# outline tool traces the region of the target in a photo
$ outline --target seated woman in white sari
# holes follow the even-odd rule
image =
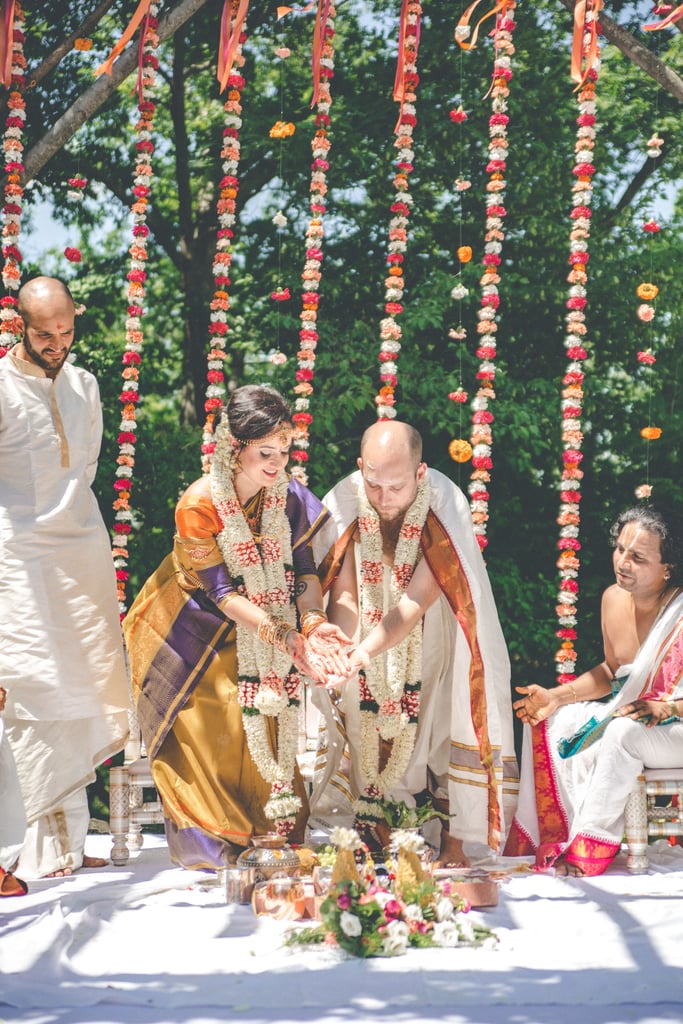
[[[644,767],[671,768],[683,764],[683,623],[683,529],[677,515],[647,504],[623,511],[612,528],[616,582],[603,595],[601,611],[605,661],[569,682],[549,690],[534,684],[516,689],[525,696],[513,704],[517,715],[526,724],[522,757],[519,805],[505,848],[506,855],[536,854],[536,868],[554,867],[557,873],[595,875],[603,873],[621,848],[625,803]],[[598,702],[611,694],[611,700]]]

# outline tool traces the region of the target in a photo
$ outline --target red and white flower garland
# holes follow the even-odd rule
[[[330,3],[326,19],[321,20],[319,30],[322,36],[320,49],[319,76],[316,102],[315,135],[311,143],[313,161],[311,166],[310,203],[311,216],[306,231],[306,256],[302,275],[303,287],[299,334],[300,346],[298,350],[293,421],[296,426],[290,457],[293,462],[292,474],[304,484],[308,482],[304,464],[308,461],[309,429],[313,419],[310,410],[310,398],[312,394],[317,344],[319,339],[317,324],[322,261],[323,219],[326,212],[327,174],[329,167],[329,152],[331,145],[328,135],[331,103],[330,81],[334,73],[334,26],[335,8]]]
[[[400,111],[396,128],[394,145],[398,150],[397,169],[393,182],[397,196],[390,209],[392,214],[389,226],[387,261],[389,265],[388,277],[385,281],[385,316],[380,323],[380,350],[379,354],[381,387],[375,398],[378,419],[395,418],[395,390],[398,381],[397,360],[401,347],[400,340],[402,331],[395,318],[403,312],[403,292],[405,285],[403,270],[404,254],[407,248],[407,227],[413,200],[408,188],[408,177],[413,169],[413,130],[417,122],[415,102],[418,83],[417,62],[420,33],[421,4],[412,0],[403,0],[399,46],[399,69],[394,94],[400,101]]]
[[[596,47],[599,30],[597,20],[601,0],[588,0],[583,28],[583,58],[595,54],[581,76],[575,154],[572,220],[569,261],[571,269],[567,279],[570,284],[566,318],[567,332],[564,343],[569,361],[563,379],[562,404],[563,428],[563,463],[558,521],[560,528],[558,547],[559,590],[556,609],[559,627],[556,634],[562,642],[556,654],[557,683],[571,682],[575,677],[576,606],[578,597],[580,502],[582,448],[583,436],[581,426],[584,375],[582,364],[587,357],[585,346],[586,326],[588,241],[590,233],[594,144],[596,135],[595,85],[599,74],[599,52]]]
[[[5,288],[9,293],[16,293],[20,286],[22,254],[18,246],[23,195],[21,180],[24,169],[23,160],[23,135],[26,117],[23,93],[26,84],[25,75],[26,62],[23,46],[25,40],[23,14],[20,4],[16,3],[13,23],[5,27],[8,33],[6,45],[11,47],[11,57],[8,108],[3,139],[4,165],[5,176],[2,239],[3,270],[2,277]],[[8,294],[0,300],[0,358],[22,337],[21,321],[17,314],[17,303],[16,294]]]
[[[249,750],[260,774],[271,786],[271,794],[265,806],[265,814],[276,823],[277,832],[286,836],[291,833],[301,802],[292,789],[298,743],[301,678],[294,668],[289,654],[261,641],[254,632],[237,624],[236,631],[240,703]],[[240,592],[259,608],[289,622],[296,630],[296,611],[294,601],[294,577],[290,527],[286,516],[287,476],[283,471],[266,493],[260,527],[262,539],[259,550],[252,535],[233,483],[234,464],[228,420],[224,416],[216,430],[217,445],[210,469],[211,497],[223,525],[217,541],[227,567]],[[277,758],[272,753],[267,731],[266,717],[276,717],[278,722]]]
[[[358,820],[373,821],[382,819],[382,800],[405,774],[414,748],[419,715],[422,667],[422,623],[420,623],[399,643],[390,648],[385,655],[374,658],[359,676],[360,700],[360,766],[365,788],[353,805]],[[360,546],[360,617],[361,641],[367,637],[384,616],[384,569],[379,516],[371,505],[361,483],[358,490]],[[430,504],[430,486],[426,480],[419,486],[416,498],[404,517],[396,547],[390,581],[390,606],[395,607],[410,582],[418,556],[420,540]],[[383,769],[379,769],[381,740],[392,740],[391,751]]]
[[[497,11],[495,27],[492,33],[495,54],[491,92],[492,112],[489,120],[488,173],[483,265],[484,273],[480,281],[482,292],[477,328],[480,343],[475,353],[480,362],[476,377],[479,382],[476,394],[472,401],[472,427],[470,441],[472,449],[472,470],[468,488],[474,532],[481,550],[487,546],[487,532],[489,497],[488,485],[491,479],[492,459],[492,425],[494,418],[489,405],[495,398],[494,383],[496,372],[495,360],[497,352],[496,334],[498,327],[499,291],[501,255],[505,236],[504,222],[507,212],[503,202],[506,185],[505,176],[508,152],[508,108],[509,84],[513,76],[512,67],[515,1],[509,0]]]
[[[138,120],[135,127],[137,159],[134,174],[132,192],[135,199],[130,208],[133,215],[132,243],[129,249],[128,296],[125,349],[122,358],[122,372],[123,384],[120,398],[123,408],[118,437],[119,450],[114,488],[116,496],[113,506],[115,513],[112,550],[116,574],[120,616],[126,613],[126,585],[128,578],[128,538],[131,531],[132,514],[130,502],[137,436],[136,407],[139,400],[138,378],[143,340],[142,321],[145,292],[148,227],[146,221],[152,174],[151,158],[154,150],[152,135],[155,106],[151,98],[155,83],[158,62],[155,52],[159,41],[156,33],[158,5],[151,3],[142,28],[141,65],[139,80]]]
[[[236,218],[236,199],[239,188],[238,172],[240,156],[239,132],[242,125],[241,95],[246,81],[237,69],[242,68],[245,62],[242,51],[247,34],[241,32],[227,82],[229,92],[224,108],[223,146],[221,152],[223,176],[220,183],[220,193],[217,205],[218,225],[216,247],[212,269],[215,288],[210,307],[210,321],[208,329],[210,344],[207,360],[207,386],[204,406],[206,414],[201,448],[204,473],[209,471],[215,446],[213,424],[217,412],[225,402],[227,393],[225,385],[224,364],[226,357],[226,340],[229,329],[228,321],[230,274],[233,252],[232,248]]]

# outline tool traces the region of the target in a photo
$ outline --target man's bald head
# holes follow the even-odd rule
[[[66,360],[74,339],[75,305],[68,287],[59,279],[48,277],[39,277],[26,282],[18,292],[18,311],[24,324],[24,336],[15,349],[17,357],[42,368],[48,377],[54,379]]]
[[[368,447],[374,451],[389,451],[402,454],[412,460],[416,468],[422,460],[422,439],[420,433],[412,426],[404,422],[395,420],[381,420],[368,427],[361,438],[360,453],[363,459]]]
[[[75,304],[69,288],[60,279],[44,276],[28,280],[19,290],[17,298],[19,314],[26,325],[30,324],[32,315],[37,311],[61,312],[75,314]]]
[[[361,442],[361,455],[358,461],[368,499],[384,523],[400,519],[414,501],[418,486],[424,478],[427,468],[422,459],[422,440],[418,431],[409,424],[394,420],[383,420],[375,423],[364,432]]]

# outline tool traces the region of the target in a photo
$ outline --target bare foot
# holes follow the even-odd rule
[[[561,876],[583,877],[584,873],[579,866],[563,859],[559,859],[554,862],[553,866],[555,870],[556,875]]]
[[[106,866],[110,861],[102,858],[89,856],[84,854],[81,866],[83,868],[98,868]],[[58,877],[67,877],[73,874],[74,869],[68,868],[56,870],[41,877],[49,878]]]
[[[451,835],[447,832],[445,828],[442,828],[441,837],[441,846],[439,854],[435,862],[435,867],[439,868],[446,867],[470,867],[470,862],[463,852],[463,841]]]
[[[89,856],[84,854],[81,867],[88,868],[98,868],[106,866],[109,862],[107,859]]]

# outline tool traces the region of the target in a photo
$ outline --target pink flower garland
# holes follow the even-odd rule
[[[413,130],[416,124],[415,91],[419,83],[416,63],[419,45],[421,5],[413,0],[403,0],[399,46],[399,71],[393,97],[400,99],[400,113],[394,132],[396,136],[394,145],[399,151],[396,163],[397,171],[393,181],[397,196],[390,209],[392,214],[389,226],[388,257],[389,275],[385,281],[385,317],[380,324],[380,380],[382,384],[375,398],[378,419],[395,418],[395,390],[397,383],[397,362],[402,331],[395,318],[403,312],[403,291],[405,284],[402,266],[407,245],[407,226],[413,199],[408,190],[408,177],[413,169]]]
[[[119,450],[114,488],[116,496],[113,506],[115,519],[112,529],[112,552],[116,575],[120,615],[122,619],[126,612],[126,585],[128,578],[128,539],[131,529],[132,514],[129,503],[135,459],[136,431],[136,405],[139,400],[138,379],[143,337],[141,321],[144,314],[143,304],[145,293],[148,228],[146,221],[152,174],[151,157],[154,150],[152,131],[155,106],[150,97],[153,91],[158,63],[155,53],[158,42],[156,31],[158,6],[152,2],[142,27],[141,60],[136,148],[137,156],[132,191],[134,198],[131,208],[133,214],[132,243],[129,249],[128,296],[125,349],[122,358],[122,373],[123,383],[120,399],[123,409],[118,438]]]
[[[23,94],[26,84],[25,75],[26,61],[23,48],[25,38],[23,12],[18,2],[14,10],[14,20],[11,28],[12,48],[10,89],[7,104],[9,112],[5,122],[3,142],[5,180],[4,191],[2,242],[3,267],[2,274],[3,284],[8,292],[16,292],[20,287],[22,254],[17,245],[22,211],[23,190],[21,179],[24,170],[23,159],[23,134],[26,118]],[[7,295],[0,300],[0,357],[4,356],[7,352],[22,336],[22,325],[17,313],[17,295]]]
[[[238,174],[240,155],[239,131],[242,125],[241,94],[246,81],[237,69],[242,68],[245,62],[242,51],[247,34],[241,32],[227,83],[229,91],[224,107],[223,147],[221,151],[223,177],[220,183],[220,194],[217,204],[218,226],[216,246],[212,269],[215,287],[213,298],[210,304],[210,321],[208,329],[210,345],[207,360],[207,386],[204,406],[206,414],[201,448],[204,473],[209,471],[216,444],[213,429],[216,413],[225,402],[227,393],[223,368],[226,357],[226,340],[229,329],[227,318],[229,303],[230,269],[233,255],[232,244],[236,219],[236,199],[239,188]]]
[[[586,325],[585,319],[588,248],[592,198],[593,154],[596,132],[595,84],[599,73],[599,53],[584,73],[578,96],[579,110],[575,155],[572,220],[569,261],[571,269],[567,279],[570,285],[566,316],[567,332],[564,343],[569,360],[563,380],[562,403],[563,429],[563,464],[558,522],[560,529],[558,549],[559,590],[556,609],[559,626],[556,634],[562,642],[555,656],[558,684],[569,682],[575,678],[576,605],[580,588],[577,581],[579,568],[580,482],[584,474],[579,467],[583,457],[581,450],[583,439],[581,424],[584,373],[581,365],[587,357],[585,346]],[[599,32],[597,13],[601,5],[598,0],[588,0],[583,35],[583,57],[595,50],[595,39]]]
[[[503,201],[506,184],[505,177],[508,149],[507,127],[509,121],[507,100],[512,76],[511,59],[515,52],[512,39],[515,24],[513,17],[516,4],[513,0],[508,0],[497,13],[495,27],[492,33],[495,51],[491,92],[492,112],[489,121],[488,173],[490,177],[486,187],[486,226],[483,262],[484,272],[480,281],[482,292],[477,328],[479,343],[476,354],[480,362],[476,377],[479,382],[477,392],[472,402],[472,470],[468,489],[474,530],[480,549],[486,548],[489,497],[488,484],[491,478],[492,460],[492,425],[494,418],[489,405],[495,398],[494,384],[495,377],[496,337],[500,299],[498,288],[506,211]]]
[[[334,18],[336,14],[334,6],[330,5],[326,19],[321,21],[319,29],[322,35],[320,54],[320,75],[316,100],[315,135],[311,143],[313,161],[311,165],[310,202],[311,217],[307,226],[305,262],[302,274],[303,287],[299,334],[300,346],[297,356],[298,364],[296,375],[294,410],[293,418],[296,428],[290,457],[294,463],[291,473],[306,485],[308,481],[304,464],[308,461],[309,431],[312,420],[310,409],[310,397],[313,392],[313,383],[318,340],[317,321],[322,260],[323,220],[326,210],[328,158],[331,145],[328,135],[331,103],[330,81],[334,73]]]

